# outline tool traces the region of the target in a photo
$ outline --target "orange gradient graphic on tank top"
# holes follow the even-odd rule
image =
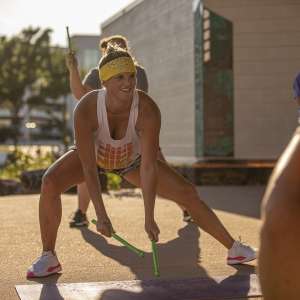
[[[129,143],[119,147],[113,147],[112,145],[108,144],[104,145],[104,144],[99,145],[97,152],[97,164],[102,168],[109,170],[126,168],[132,161],[133,147],[133,143]]]

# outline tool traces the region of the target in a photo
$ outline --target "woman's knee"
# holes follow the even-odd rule
[[[47,170],[43,176],[42,178],[42,182],[41,191],[42,193],[47,192],[48,194],[51,193],[57,193],[57,187],[58,185],[56,181],[57,176],[55,176],[54,172]]]

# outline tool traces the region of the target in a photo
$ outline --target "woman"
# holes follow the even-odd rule
[[[82,83],[81,81],[76,58],[74,52],[69,52],[67,55],[67,66],[69,70],[70,87],[73,95],[78,101],[87,93],[93,90],[99,89],[101,88],[101,84],[98,67],[92,68],[87,74]],[[70,223],[70,227],[76,227],[87,226],[89,222],[86,215],[90,200],[86,184],[83,182],[77,186],[78,196],[78,208],[75,212]],[[128,41],[123,35],[114,35],[100,40],[100,49],[103,56],[105,52],[108,44],[115,44],[121,48],[129,51]],[[136,74],[136,88],[145,92],[148,93],[148,80],[145,69],[135,60]],[[188,222],[192,221],[190,216],[186,210],[182,207],[184,221]],[[100,174],[100,182],[106,185],[106,174]],[[158,160],[166,161],[161,149],[158,153]]]
[[[127,51],[116,46],[110,45],[101,60],[99,67],[100,76],[104,89],[88,93],[76,106],[74,119],[76,143],[76,149],[71,150],[63,156],[50,167],[43,178],[40,202],[40,224],[43,247],[43,253],[29,269],[27,273],[27,277],[43,277],[61,271],[61,266],[54,251],[57,233],[61,217],[61,204],[60,195],[71,186],[85,181],[96,212],[97,220],[97,230],[109,238],[114,230],[103,203],[98,175],[98,171],[110,171],[119,174],[134,185],[141,187],[145,209],[145,228],[150,240],[158,241],[159,229],[154,218],[154,206],[156,194],[171,200],[185,207],[199,226],[214,237],[229,250],[227,260],[228,264],[234,264],[246,262],[256,258],[256,253],[252,248],[234,240],[213,212],[204,202],[200,200],[195,187],[181,176],[165,163],[157,159],[157,154],[159,150],[160,112],[154,101],[144,92],[136,90],[136,71],[133,59]]]

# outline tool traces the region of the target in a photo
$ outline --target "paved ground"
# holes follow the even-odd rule
[[[59,276],[53,276],[43,280],[29,281],[25,278],[26,269],[41,252],[38,219],[38,195],[32,195],[0,197],[0,284],[0,299],[7,300],[18,299],[14,286],[18,284],[55,283],[68,283],[130,280],[138,279],[143,280],[153,279],[151,259],[151,246],[143,230],[143,203],[138,189],[130,192],[123,191],[105,197],[105,203],[115,229],[119,234],[138,247],[147,251],[145,259],[141,260],[133,254],[129,253],[114,240],[103,238],[96,233],[92,224],[88,229],[70,229],[68,225],[69,217],[76,206],[76,197],[72,195],[63,195],[63,216],[57,242],[57,252],[63,267],[63,274]],[[230,267],[225,264],[226,250],[217,242],[203,231],[199,231],[196,226],[187,226],[182,221],[180,212],[176,205],[163,199],[158,199],[156,207],[156,217],[161,230],[159,245],[159,251],[161,278],[166,279],[204,277],[213,280],[214,276],[248,275],[255,273],[255,262],[239,267]],[[257,247],[259,246],[259,205],[265,187],[227,187],[201,187],[200,195],[217,213],[234,237],[242,236],[242,240]],[[94,214],[91,206],[87,215],[93,218]]]

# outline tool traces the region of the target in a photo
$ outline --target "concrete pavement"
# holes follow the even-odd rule
[[[18,284],[55,283],[70,283],[129,280],[137,279],[142,280],[154,279],[152,272],[151,253],[151,245],[144,232],[143,205],[139,190],[123,191],[104,196],[104,200],[115,230],[133,244],[147,252],[144,261],[129,252],[116,241],[98,236],[92,223],[87,229],[70,229],[68,225],[69,217],[76,206],[76,195],[63,195],[63,217],[58,237],[56,250],[63,267],[63,273],[59,276],[54,276],[34,281],[28,281],[25,277],[26,269],[39,254],[41,250],[38,220],[38,195],[32,195],[0,197],[0,267],[0,299],[11,300],[19,299],[13,287]],[[207,234],[193,225],[189,226],[182,222],[181,213],[176,205],[163,199],[158,199],[156,206],[156,218],[161,230],[159,245],[160,270],[162,279],[205,277],[211,279],[217,276],[246,275],[254,274],[256,262],[237,267],[226,266],[226,249]],[[235,238],[241,235],[243,241],[257,247],[259,246],[259,207],[264,188],[258,186],[228,187],[213,186],[200,188],[200,195],[212,207]],[[90,218],[95,217],[92,205],[87,213]]]

